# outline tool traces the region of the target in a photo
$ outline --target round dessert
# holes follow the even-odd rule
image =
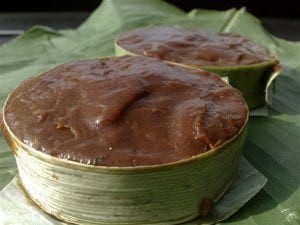
[[[159,58],[163,60],[175,62],[189,65],[202,66],[210,65],[213,66],[225,66],[248,65],[255,64],[275,59],[266,48],[239,35],[228,33],[212,33],[202,30],[180,28],[160,26],[158,27],[148,27],[137,29],[121,34],[117,40],[117,44],[123,48],[138,55],[143,55],[151,57]]]
[[[73,62],[60,66],[39,76],[25,81],[14,91],[6,105],[5,113],[7,124],[15,135],[26,144],[45,153],[61,158],[94,165],[117,166],[129,166],[152,165],[167,163],[189,158],[217,147],[235,135],[244,125],[247,115],[247,107],[239,91],[229,86],[217,76],[209,72],[198,71],[199,76],[195,76],[195,72],[175,68],[161,61],[145,57],[125,57],[117,59],[87,60]]]
[[[213,33],[197,29],[191,29],[159,26],[157,27],[146,27],[133,30],[122,34],[117,38],[115,46],[117,55],[131,54],[136,55],[143,55],[160,59],[175,63],[178,65],[196,68],[200,68],[215,72],[222,76],[228,76],[230,84],[241,91],[250,107],[253,108],[264,104],[264,92],[268,81],[277,62],[276,58],[265,48],[258,44],[239,35],[228,33]]]
[[[3,110],[3,133],[8,143],[14,151],[20,176],[25,189],[34,202],[47,212],[67,222],[78,224],[175,224],[192,219],[202,214],[203,201],[216,202],[225,192],[232,182],[237,172],[243,145],[248,117],[248,108],[240,92],[227,84],[218,76],[210,72],[176,67],[158,59],[140,56],[125,56],[125,57],[76,61],[61,65],[36,77],[26,80],[8,97]]]

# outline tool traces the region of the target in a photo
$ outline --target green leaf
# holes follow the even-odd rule
[[[264,45],[279,56],[280,61],[284,67],[284,72],[276,80],[272,87],[272,103],[269,107],[270,115],[262,117],[251,117],[249,124],[249,131],[245,151],[245,156],[269,181],[263,191],[261,192],[232,217],[223,223],[229,224],[248,225],[271,224],[286,224],[291,225],[300,224],[300,171],[299,167],[300,139],[300,42],[290,42],[275,37],[263,28],[259,20],[254,17],[244,9],[237,10],[233,9],[225,11],[194,10],[187,14],[182,11],[159,0],[129,0],[125,1],[113,0],[105,0],[101,6],[76,30],[56,31],[43,27],[35,27],[28,31],[20,37],[0,47],[0,105],[2,104],[9,92],[25,78],[36,75],[59,64],[75,59],[108,56],[115,54],[113,42],[117,34],[132,28],[153,24],[162,24],[187,27],[194,27],[208,29],[214,31],[234,32],[243,35]],[[0,188],[4,187],[13,176],[16,171],[15,163],[11,153],[0,136]]]
[[[239,175],[237,179],[226,193],[218,202],[215,206],[211,214],[205,218],[200,218],[190,222],[186,223],[186,225],[212,224],[213,224],[226,219],[235,213],[258,192],[260,191],[267,181],[267,179],[250,164],[243,157],[241,161]]]
[[[183,225],[213,224],[219,221],[227,218],[238,210],[262,188],[268,180],[244,159],[242,159],[238,176],[234,183],[224,196],[221,198],[215,206],[213,212],[205,218],[199,218],[187,223],[183,223]],[[0,224],[8,224],[12,221],[21,221],[27,225],[50,224],[65,224],[44,212],[33,203],[22,187],[18,175],[4,190],[0,192],[0,202],[2,203],[0,206]]]

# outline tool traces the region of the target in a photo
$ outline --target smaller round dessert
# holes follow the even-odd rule
[[[221,76],[225,76],[229,78],[230,84],[241,91],[250,109],[265,105],[266,89],[270,82],[279,74],[276,57],[261,45],[239,35],[230,33],[216,33],[208,32],[203,30],[171,27],[165,26],[150,26],[136,29],[123,33],[116,39],[115,44],[116,55],[142,55],[161,59],[182,66],[194,68],[198,68],[214,72]]]
[[[126,56],[120,57],[75,61],[61,65],[36,77],[23,81],[6,100],[3,110],[3,135],[14,152],[20,177],[24,188],[34,202],[46,212],[66,222],[77,224],[178,224],[202,215],[203,201],[217,202],[230,186],[236,176],[242,152],[248,118],[247,104],[238,90],[230,86],[219,77],[211,72],[177,67],[161,60],[142,56]]]

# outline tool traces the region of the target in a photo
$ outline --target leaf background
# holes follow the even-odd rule
[[[116,0],[105,0],[99,8],[76,30],[68,30],[56,31],[46,27],[34,27],[16,39],[0,47],[0,105],[2,105],[8,93],[27,77],[36,75],[59,64],[72,60],[114,55],[113,43],[114,39],[119,33],[136,27],[154,24],[162,24],[189,27],[196,27],[213,31],[234,32],[245,36],[264,45],[277,54],[284,68],[283,74],[276,79],[272,94],[271,115],[262,117],[254,117],[250,119],[245,152],[246,158],[270,180],[263,190],[230,219],[222,223],[226,224],[253,225],[259,224],[270,225],[300,224],[300,193],[299,189],[300,179],[300,42],[291,42],[274,37],[262,27],[261,23],[244,9],[232,9],[225,11],[216,11],[196,9],[186,13],[160,0],[128,0],[124,1]],[[1,135],[0,138],[0,190],[8,183],[16,173],[16,167],[13,157]]]

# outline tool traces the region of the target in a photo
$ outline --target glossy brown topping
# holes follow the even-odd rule
[[[136,57],[127,56],[118,58],[75,61],[62,65],[39,76],[26,80],[16,89],[7,102],[5,110],[5,120],[15,135],[23,142],[45,153],[61,158],[89,164],[112,166],[131,166],[161,164],[175,161],[190,157],[209,150],[220,145],[238,132],[245,122],[247,115],[247,107],[239,91],[229,86],[213,73],[203,71],[197,72],[190,70],[177,68],[157,59],[140,56]]]
[[[211,33],[202,30],[178,28],[172,27],[146,27],[137,29],[121,34],[117,40],[117,44],[128,51],[139,55],[143,55],[157,58],[173,62],[181,63],[189,65],[208,66],[226,66],[247,65],[254,64],[274,59],[270,54],[267,49],[256,43],[236,34],[226,33]]]

